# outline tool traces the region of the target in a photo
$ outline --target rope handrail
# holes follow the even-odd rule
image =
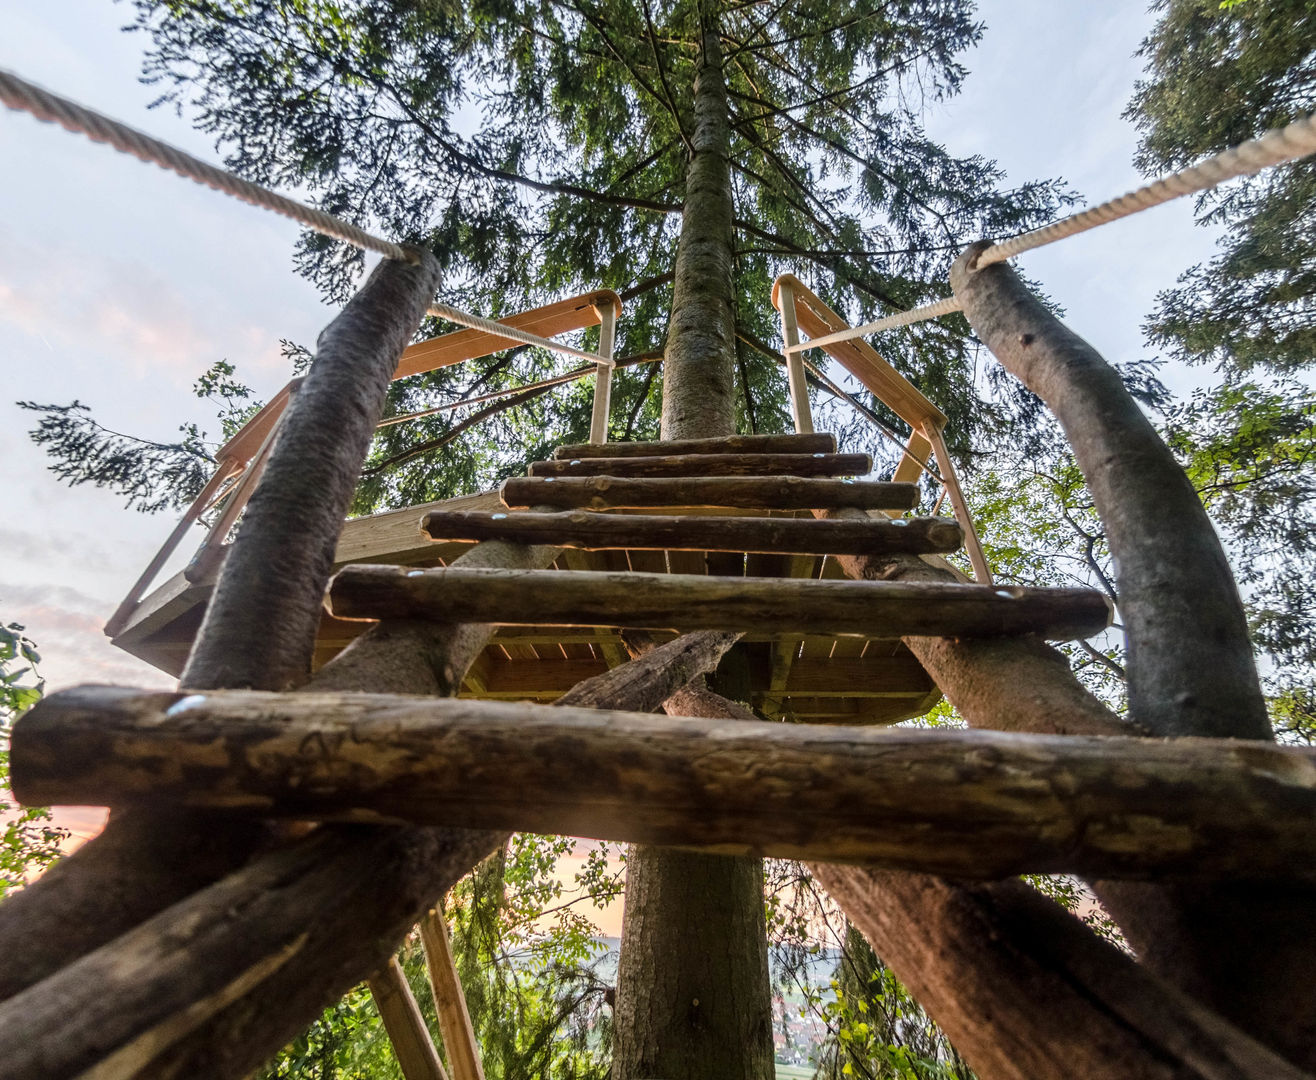
[[[0,100],[11,109],[27,112],[39,120],[50,122],[126,153],[247,203],[287,217],[319,233],[396,260],[411,261],[405,248],[373,235],[333,215],[284,196],[195,157],[171,145],[35,85],[6,70],[0,68]]]
[[[480,317],[443,303],[433,302],[428,309],[428,314],[443,318],[468,328],[475,329],[522,343],[541,347],[585,360],[606,367],[613,367],[613,358],[587,352],[550,338],[546,338],[501,322]]]
[[[1195,165],[1152,182],[1123,195],[1040,228],[1003,241],[983,251],[976,262],[979,267],[987,266],[1186,195],[1197,193],[1243,175],[1252,175],[1264,168],[1291,161],[1316,153],[1316,113],[1209,157]]]

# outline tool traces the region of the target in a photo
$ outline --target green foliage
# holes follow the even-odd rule
[[[8,788],[9,764],[9,738],[13,722],[41,698],[45,687],[36,669],[41,659],[33,642],[24,635],[22,624],[10,623],[0,626],[0,830],[0,900],[12,889],[19,887],[32,875],[59,857],[61,844],[69,835],[68,830],[51,825],[51,814],[47,808],[31,807],[19,808],[9,801]]]
[[[1316,358],[1316,326],[1310,317],[1316,298],[1316,162],[1309,158],[1231,183],[1197,198],[1198,221],[1226,227],[1219,256],[1186,272],[1178,287],[1163,294],[1148,327],[1151,340],[1187,363],[1213,363],[1229,379],[1256,371],[1295,372],[1309,367]],[[1223,9],[1210,0],[1160,0],[1161,19],[1142,47],[1148,70],[1126,114],[1143,133],[1137,163],[1149,175],[1183,167],[1202,157],[1296,120],[1316,108],[1316,28],[1305,0],[1260,0]]]

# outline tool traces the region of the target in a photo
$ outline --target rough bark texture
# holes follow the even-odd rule
[[[362,289],[321,335],[315,363],[302,383],[237,541],[231,550],[185,679],[197,686],[255,686],[278,689],[306,678],[335,543],[395,363],[420,323],[438,282],[437,264],[429,254],[417,252],[417,264],[383,261]],[[236,826],[242,833],[219,837],[201,821],[182,815],[166,822],[133,816],[111,822],[103,834],[0,909],[0,942],[8,973],[0,978],[0,997],[28,986],[243,863],[249,853],[268,841],[268,832],[255,825]]]
[[[715,668],[722,657],[743,635],[735,632],[705,631],[683,635],[603,674],[581,682],[554,703],[558,706],[601,708],[624,693],[629,703],[627,707],[645,713],[656,709],[693,679]]]
[[[667,697],[668,717],[590,707],[355,694],[224,692],[188,696],[97,687],[63,691],[43,701],[19,723],[13,750],[14,791],[27,802],[189,805],[297,819],[424,824],[526,831],[905,868],[968,878],[997,878],[1026,873],[1078,873],[1137,878],[1286,877],[1316,873],[1316,752],[1236,740],[1149,740],[955,731],[917,732],[767,723],[695,683]],[[649,705],[673,680],[649,655],[633,680],[610,674],[575,700]]]
[[[555,460],[591,457],[615,457],[660,456],[678,454],[761,454],[768,453],[791,454],[836,453],[836,436],[826,433],[801,435],[732,435],[651,442],[625,442],[574,444],[559,446],[552,455]]]
[[[756,478],[714,477],[686,478],[508,478],[499,490],[504,505],[520,509],[541,503],[558,508],[586,508],[590,509],[706,506],[774,510],[856,507],[863,509],[908,510],[917,505],[919,494],[915,484],[880,482],[862,482],[780,476]]]
[[[691,156],[686,172],[681,233],[677,249],[672,306],[665,359],[661,431],[663,440],[729,436],[735,432],[733,236],[734,211],[729,166],[730,124],[719,33],[715,20],[703,15],[701,63],[695,80]]]
[[[1069,914],[1019,881],[967,887],[924,875],[817,864],[809,868],[915,996],[929,1010],[982,1080],[1237,1080],[1297,1080],[1309,1076],[1092,934]]]
[[[871,457],[863,454],[729,454],[721,455],[688,454],[682,455],[611,458],[589,458],[532,462],[527,470],[530,477],[577,477],[602,475],[643,478],[659,478],[713,476],[751,476],[790,475],[804,477],[862,476],[872,469]]]
[[[754,859],[698,855],[638,845],[630,850],[617,994],[613,1080],[771,1080],[774,1072],[761,861]],[[734,433],[734,345],[732,205],[729,163],[729,119],[717,24],[712,19],[702,23],[703,49],[695,87],[695,112],[664,374],[662,437],[666,440],[729,436]]]
[[[1088,637],[1107,626],[1111,612],[1103,594],[1088,589],[1042,589],[914,582],[873,582],[594,571],[552,573],[454,567],[425,570],[363,564],[345,568],[335,577],[329,595],[334,615],[345,618],[484,618],[508,625],[561,625],[734,630],[762,627],[776,631],[894,637],[906,634],[935,634],[971,637],[1029,633],[1058,640]]]
[[[1126,629],[1131,717],[1154,734],[1271,738],[1242,606],[1226,557],[1196,492],[1171,453],[1125,388],[1119,376],[1094,349],[1052,316],[1005,263],[975,270],[975,258],[989,243],[971,246],[952,268],[951,283],[974,329],[1004,366],[1044,401],[1060,421],[1101,517],[1115,562],[1120,611]]]
[[[0,1039],[5,1047],[4,1075],[11,1080],[63,1080],[100,1065],[106,1075],[167,1077],[242,1076],[299,1031],[309,1018],[384,961],[422,909],[449,887],[500,839],[496,833],[339,827],[322,829],[285,849],[264,856],[220,882],[198,892],[0,1006]],[[170,1046],[216,1018],[249,1009],[255,996],[280,1003],[252,1018],[260,1039],[211,1042],[204,1058],[178,1068]]]
[[[318,339],[315,360],[290,404],[261,482],[253,496],[213,594],[180,684],[193,688],[242,687],[283,690],[308,679],[323,590],[331,569],[336,543],[399,356],[414,335],[439,284],[439,265],[429,253],[416,252],[417,264],[385,260]]]
[[[1218,735],[1262,739],[1271,738],[1237,590],[1218,540],[1191,484],[1111,369],[1091,347],[1050,316],[1004,263],[977,271],[972,264],[982,245],[974,245],[953,266],[952,283],[975,329],[1007,368],[1044,399],[1060,419],[1091,490],[1118,564],[1117,584],[1127,639],[1131,719],[1155,734]],[[1302,914],[1316,905],[1316,891],[1301,887],[1212,886],[1191,890],[1147,884],[1097,884],[1097,891],[1144,962],[1304,1066],[1316,1070],[1316,942]]]
[[[578,510],[553,513],[518,513],[479,511],[434,511],[424,517],[421,529],[435,541],[498,540],[548,544],[586,550],[622,549],[643,550],[706,550],[792,554],[946,553],[959,549],[964,535],[958,523],[941,517],[876,519],[859,522],[767,517],[723,517],[707,515],[614,515]]]

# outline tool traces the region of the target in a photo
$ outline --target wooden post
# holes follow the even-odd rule
[[[939,467],[944,486],[944,491],[949,497],[957,519],[963,530],[964,547],[973,568],[975,579],[981,584],[992,585],[992,575],[982,551],[969,509],[962,493],[952,460],[941,431],[930,425],[924,427],[924,433],[931,445]]]
[[[608,442],[608,427],[610,410],[612,364],[598,363],[596,367],[596,377],[591,425],[590,444],[601,444]],[[616,308],[612,303],[595,307],[601,319],[598,355],[611,361],[614,354]]]
[[[429,1031],[403,971],[396,957],[390,957],[385,967],[365,980],[392,1045],[405,1080],[448,1080]]]
[[[478,1046],[450,946],[446,921],[439,907],[429,911],[419,925],[443,1043],[454,1080],[485,1080]]]
[[[790,351],[791,346],[798,345],[800,341],[797,321],[794,291],[788,283],[783,282],[779,289],[780,311],[790,398],[793,419],[796,432],[802,434],[814,432],[802,353],[798,351]]]

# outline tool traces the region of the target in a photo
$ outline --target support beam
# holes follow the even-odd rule
[[[552,455],[555,460],[601,457],[664,456],[698,454],[834,454],[837,449],[836,437],[828,432],[803,435],[731,435],[646,442],[625,442],[605,444],[568,444],[557,447]]]
[[[741,630],[768,625],[778,631],[893,637],[910,634],[963,637],[1031,634],[1060,640],[1089,637],[1109,624],[1110,608],[1104,594],[1085,589],[1041,589],[912,583],[739,578],[609,572],[531,573],[495,570],[429,569],[363,565],[345,568],[335,577],[329,594],[333,615],[345,618],[439,618],[447,620],[484,619],[506,624],[611,626],[658,628]]]
[[[827,521],[808,518],[726,517],[699,515],[616,515],[579,510],[550,513],[516,513],[477,511],[436,511],[425,514],[420,529],[434,541],[493,540],[543,544],[585,550],[613,549],[722,551],[822,555],[830,554],[947,553],[959,549],[964,536],[959,524],[946,518],[880,518],[861,521]]]
[[[504,506],[521,509],[536,505],[570,509],[656,508],[661,507],[720,507],[770,510],[827,509],[843,507],[902,511],[914,508],[919,496],[917,485],[779,476],[768,477],[623,478],[602,476],[598,477],[514,477],[504,481],[499,492]]]
[[[337,695],[224,692],[190,695],[91,687],[57,693],[36,706],[17,726],[12,749],[13,789],[28,804],[185,805],[302,819],[393,822],[528,831],[833,861],[864,862],[962,877],[993,878],[1026,873],[1072,873],[1134,879],[1306,876],[1316,867],[1316,751],[1225,740],[1150,740],[784,725],[511,703],[359,694]]]
[[[478,1046],[451,950],[445,918],[440,908],[430,910],[419,924],[430,983],[434,998],[441,1035],[452,1073],[452,1080],[485,1080]]]
[[[871,457],[863,454],[839,454],[752,453],[748,454],[682,454],[655,456],[580,458],[534,462],[529,467],[529,476],[586,476],[605,475],[631,477],[738,476],[792,475],[806,477],[863,476],[872,470]]]
[[[385,967],[365,980],[386,1031],[405,1080],[448,1080],[429,1031],[403,971],[395,956],[390,958]]]

